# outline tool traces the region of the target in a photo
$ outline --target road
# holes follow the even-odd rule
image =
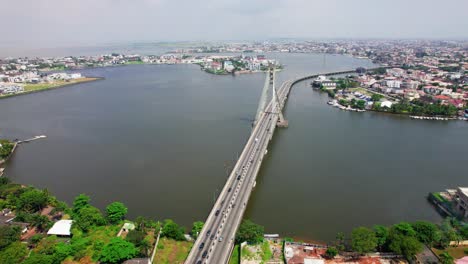
[[[245,147],[227,181],[214,206],[206,221],[204,226],[185,263],[227,263],[231,254],[234,244],[235,235],[244,213],[259,170],[264,157],[267,153],[267,147],[274,133],[278,119],[277,111],[272,110],[277,109],[275,102],[270,102],[258,120]],[[283,106],[292,84],[292,81],[286,81],[278,91],[278,98]]]
[[[217,264],[228,263],[230,257],[234,246],[235,235],[242,219],[250,196],[255,184],[256,178],[264,157],[267,153],[268,145],[273,136],[279,118],[276,104],[272,99],[266,107],[264,112],[260,115],[246,144],[243,151],[210,213],[185,263],[190,264],[212,263]],[[334,75],[355,73],[354,69],[343,71],[308,75],[284,82],[277,91],[279,101],[282,109],[292,86],[299,82],[315,78],[321,75],[329,76]]]

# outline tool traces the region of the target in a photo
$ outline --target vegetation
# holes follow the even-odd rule
[[[107,263],[119,263],[125,260],[133,258],[137,255],[137,250],[133,244],[118,237],[111,239],[111,242],[104,246],[100,257],[100,261]]]
[[[107,220],[111,223],[117,223],[122,220],[123,220],[128,210],[123,203],[119,202],[114,202],[112,203],[106,207],[107,216]]]
[[[9,141],[4,139],[0,139],[0,159],[4,159],[7,158],[10,154],[14,146],[14,144],[13,143]]]
[[[365,227],[361,227],[354,229],[352,232],[352,249],[357,252],[361,254],[367,253],[370,252],[375,251],[375,250],[377,246],[377,238],[375,234],[372,230]]]
[[[190,235],[191,233],[191,235],[194,239],[198,239],[197,238],[201,231],[203,227],[204,223],[200,221],[196,221],[198,222],[194,222],[193,225],[192,229]]]
[[[230,259],[229,264],[239,264],[240,262],[240,247],[237,243],[234,247],[233,252]]]
[[[184,228],[179,226],[173,221],[169,219],[165,219],[161,234],[164,238],[165,237],[173,239],[177,241],[182,241],[186,240],[184,234]]]
[[[240,226],[236,236],[236,242],[239,243],[246,242],[250,244],[257,244],[263,242],[264,231],[264,227],[256,224],[253,222],[249,220],[243,220]]]
[[[162,264],[183,264],[189,253],[193,243],[186,241],[178,241],[171,239],[165,238],[161,238],[159,242],[156,255],[154,259],[153,263]]]
[[[335,257],[338,253],[338,250],[334,247],[328,247],[325,253],[326,257],[331,259]]]
[[[438,254],[442,254],[444,250],[451,254],[453,249],[448,247],[450,241],[459,241],[463,239],[468,239],[468,228],[463,224],[452,218],[446,218],[440,226],[426,221],[417,221],[413,223],[402,222],[389,227],[380,225],[376,225],[371,229],[363,227],[358,227],[352,231],[350,245],[353,250],[362,254],[376,250],[384,252],[393,252],[397,254],[405,256],[409,260],[423,249],[423,244],[438,248]],[[344,235],[341,232],[337,237],[335,244],[336,249],[341,251],[346,248]],[[463,248],[455,251],[458,257],[463,256]]]
[[[457,112],[457,108],[452,105],[443,105],[439,103],[427,103],[419,100],[415,100],[410,103],[405,101],[397,103],[392,104],[391,109],[386,109],[382,108],[379,104],[374,104],[374,110],[379,111],[388,111],[393,113],[404,114],[419,115],[442,116],[455,116]]]

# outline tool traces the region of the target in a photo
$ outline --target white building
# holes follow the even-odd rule
[[[67,236],[71,236],[71,228],[73,221],[74,220],[58,220],[47,233],[48,235]]]

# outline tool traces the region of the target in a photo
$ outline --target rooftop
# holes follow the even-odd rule
[[[58,220],[47,233],[49,235],[71,236],[71,228],[73,220]]]

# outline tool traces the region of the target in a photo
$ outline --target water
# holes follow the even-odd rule
[[[101,208],[113,201],[123,201],[129,208],[129,217],[143,215],[160,220],[170,218],[189,228],[193,221],[205,219],[211,208],[216,191],[221,189],[227,177],[226,170],[234,161],[248,138],[265,75],[216,76],[204,73],[196,65],[135,65],[85,70],[85,74],[103,76],[106,80],[0,100],[0,137],[23,138],[44,134],[49,137],[21,146],[9,162],[6,174],[17,182],[48,189],[60,199],[70,202],[80,193],[90,194],[93,204]],[[313,90],[305,82],[293,87],[285,112],[290,128],[277,130],[258,179],[245,216],[265,226],[267,232],[307,239],[329,241],[340,231],[347,232],[359,225],[390,224],[405,220],[423,220],[439,221],[440,217],[426,201],[427,192],[468,185],[465,166],[468,143],[466,139],[468,123],[419,121],[393,115],[344,112],[326,105],[327,97]],[[351,69],[361,66],[372,66],[369,62],[342,56],[307,54],[269,54],[287,65],[278,77],[279,81],[307,73]]]

